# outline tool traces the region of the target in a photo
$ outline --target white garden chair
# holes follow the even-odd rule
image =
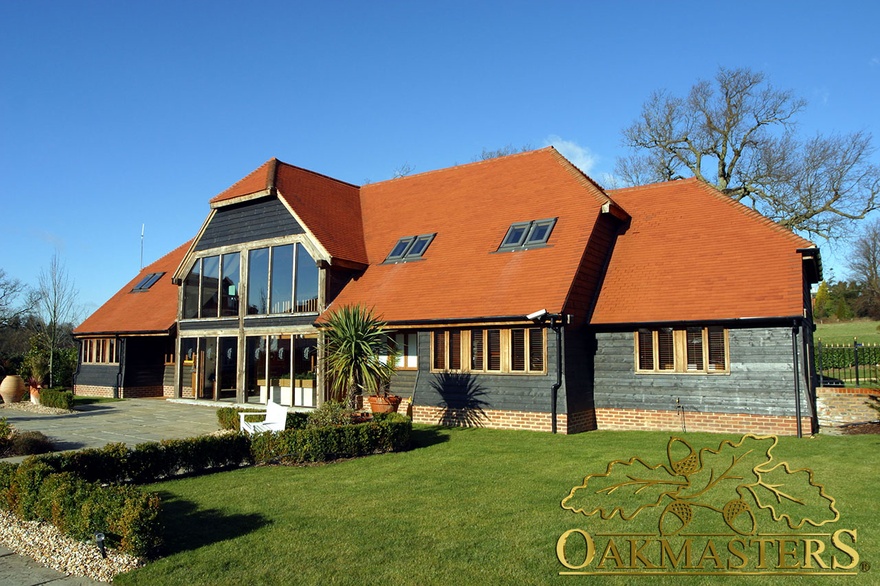
[[[240,430],[251,434],[269,431],[281,431],[286,428],[287,412],[286,408],[270,400],[268,401],[264,421],[245,421],[245,417],[249,415],[254,415],[254,412],[240,412]]]

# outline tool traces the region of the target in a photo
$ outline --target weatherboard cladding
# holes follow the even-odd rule
[[[257,240],[266,240],[305,233],[302,228],[279,199],[274,196],[262,199],[218,208],[195,247],[196,252],[232,245],[238,245]]]
[[[78,372],[76,376],[76,386],[115,387],[117,383],[117,376],[120,370],[118,364],[81,364]]]
[[[595,360],[594,398],[596,408],[620,408],[675,411],[680,406],[686,415],[690,412],[745,413],[763,415],[795,416],[794,388],[794,375],[792,364],[791,328],[766,328],[729,329],[730,374],[635,374],[634,332],[598,333]],[[809,415],[806,393],[807,381],[801,381],[801,408],[804,415]]]

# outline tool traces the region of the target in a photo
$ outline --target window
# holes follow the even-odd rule
[[[556,221],[556,217],[551,219],[546,219],[515,223],[510,226],[498,250],[503,251],[524,250],[530,248],[544,246],[548,240]]]
[[[464,330],[446,330],[434,331],[432,335],[432,369],[436,371],[466,371],[480,373],[514,373],[545,374],[545,334],[543,328],[514,328],[510,329],[488,328],[473,328]]]
[[[117,364],[119,361],[118,349],[115,338],[101,338],[97,339],[86,339],[82,340],[81,353],[81,363],[102,364]]]
[[[436,234],[428,234],[424,235],[412,236],[402,238],[397,242],[384,262],[388,263],[406,262],[408,261],[420,259],[432,241]]]
[[[639,329],[635,336],[636,372],[671,373],[701,373],[705,374],[729,372],[728,363],[728,340],[727,331],[720,327],[690,327],[682,329],[665,328],[653,329]]]
[[[398,354],[396,368],[403,370],[416,370],[418,367],[418,347],[417,340],[419,335],[415,332],[397,333],[392,338],[393,347],[397,350]]]
[[[165,273],[163,271],[158,273],[151,273],[145,276],[130,292],[144,292],[149,290]]]

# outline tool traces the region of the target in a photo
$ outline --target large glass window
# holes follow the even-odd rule
[[[201,311],[200,316],[203,318],[213,318],[218,316],[218,309],[220,270],[220,256],[210,256],[202,259],[201,300]]]
[[[297,245],[296,276],[296,312],[319,312],[318,304],[319,272],[314,260],[302,245]]]
[[[272,248],[271,272],[270,276],[271,284],[271,313],[275,314],[284,313],[290,313],[292,309],[293,287],[293,245],[286,245]]]
[[[200,298],[199,299],[200,280],[201,258],[194,263],[194,265],[184,281],[183,302],[183,319],[189,319],[197,318],[199,314]]]
[[[269,298],[268,294],[269,272],[269,248],[263,248],[261,249],[251,250],[249,254],[247,287],[248,295],[248,314],[267,314],[269,310],[268,302]]]
[[[239,311],[240,262],[240,255],[237,253],[226,254],[222,256],[221,304],[220,316],[237,316]]]

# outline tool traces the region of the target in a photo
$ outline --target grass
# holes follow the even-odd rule
[[[880,333],[877,328],[880,324],[878,321],[864,320],[852,320],[854,321],[817,323],[817,327],[814,337],[817,340],[821,339],[823,344],[844,344],[851,345],[856,337],[859,342],[868,344],[871,343],[880,343]]]
[[[602,521],[561,509],[561,500],[589,474],[603,473],[609,461],[636,456],[657,464],[667,461],[666,446],[671,434],[663,432],[595,432],[571,436],[477,429],[419,427],[414,432],[414,450],[312,467],[259,467],[162,483],[149,487],[162,493],[167,545],[166,556],[114,581],[119,584],[474,584],[540,584],[579,579],[558,575],[564,568],[555,557],[556,540],[568,529],[582,528],[593,533],[628,529],[620,520]],[[815,438],[780,438],[774,456],[814,470],[816,478],[836,500],[842,516],[835,528],[857,528],[862,560],[877,560],[880,553],[875,501],[877,452],[880,436],[819,436]],[[804,578],[789,576],[725,578],[730,584],[793,584]],[[694,447],[717,447],[722,439],[740,437],[709,434],[684,434]],[[703,584],[709,577],[689,576],[683,578],[655,577],[660,584]],[[616,576],[586,578],[597,584],[630,584],[633,577]],[[878,569],[847,580],[848,584],[872,584]]]
[[[98,397],[88,396],[74,395],[74,408],[85,405],[119,402],[125,400],[123,399],[104,397]]]

